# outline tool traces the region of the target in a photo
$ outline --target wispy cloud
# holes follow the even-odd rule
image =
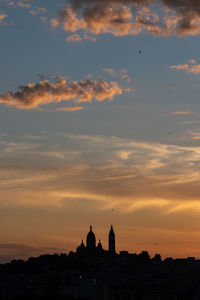
[[[75,106],[73,107],[63,107],[55,109],[58,111],[73,111],[82,110],[85,108],[81,106]]]
[[[81,36],[78,34],[73,34],[69,36],[66,38],[67,43],[68,42],[74,42],[72,43],[77,42],[81,42],[82,40]]]
[[[11,7],[15,5],[15,2],[10,0],[1,0],[2,3],[6,4]]]
[[[46,23],[47,25],[48,21],[48,18],[45,16],[41,16],[40,19],[44,22],[42,23]]]
[[[35,16],[36,15],[41,14],[45,14],[46,12],[46,8],[42,7],[38,7],[36,8],[35,8],[31,10],[29,10],[29,12],[30,14]]]
[[[125,74],[121,76],[122,81],[123,80],[126,80],[127,83],[130,83],[131,81],[131,79],[129,75]]]
[[[128,70],[126,69],[122,69],[118,71],[112,68],[104,68],[103,71],[107,73],[111,76],[114,77],[119,76],[121,80],[125,80],[128,84],[129,83],[131,82],[131,78],[128,74]]]
[[[146,250],[148,237],[151,230],[151,239],[160,239],[163,235],[167,238],[166,230],[170,231],[169,238],[173,235],[187,242],[198,231],[200,206],[199,195],[199,178],[200,148],[197,140],[197,146],[186,147],[131,139],[125,139],[109,136],[71,135],[63,132],[52,134],[45,134],[45,141],[24,136],[17,140],[13,141],[11,136],[2,138],[0,148],[1,165],[0,172],[0,197],[1,219],[2,224],[7,224],[10,219],[10,227],[4,226],[6,234],[6,241],[15,240],[16,232],[23,232],[24,241],[29,244],[31,239],[42,245],[61,245],[66,244],[72,235],[71,230],[76,230],[73,234],[73,238],[84,236],[83,229],[87,233],[88,220],[101,227],[103,218],[108,225],[111,219],[118,225],[118,246],[121,239],[121,247],[125,247],[124,240],[125,238],[129,250],[131,245],[127,236],[130,232],[126,229],[126,235],[120,233],[124,226],[129,225],[132,231],[137,230],[138,237],[134,236],[136,241],[143,239]],[[22,253],[34,253],[34,249],[22,249]],[[12,246],[8,246],[7,253],[12,254]],[[155,238],[155,230],[159,230],[160,234]],[[23,224],[29,224],[28,232]],[[76,245],[77,241],[73,240],[72,245]],[[69,227],[70,235],[66,234]],[[13,212],[17,214],[13,219]],[[136,248],[141,250],[141,245]],[[184,237],[180,237],[182,231]],[[134,252],[136,246],[134,242]]]
[[[31,8],[32,7],[31,3],[23,2],[24,1],[21,1],[17,2],[17,5],[20,7],[27,8]]]
[[[39,140],[43,139],[41,140],[45,139],[45,136],[43,135],[38,136],[40,135],[37,136],[32,134],[31,134],[28,133],[24,135],[24,139],[25,138],[36,140],[39,139]]]
[[[163,213],[169,213],[170,209],[181,207],[181,203],[188,202],[187,208],[192,203],[198,202],[199,195],[198,190],[200,151],[200,147],[185,147],[130,140],[124,140],[113,137],[108,138],[92,136],[65,136],[68,139],[74,140],[73,147],[70,151],[55,149],[42,150],[39,145],[28,144],[4,143],[0,151],[0,155],[3,155],[7,168],[1,170],[1,181],[0,186],[2,195],[1,199],[5,199],[6,195],[10,193],[12,189],[15,193],[15,197],[10,199],[8,203],[23,205],[46,205],[46,199],[52,199],[47,205],[55,205],[59,207],[64,199],[90,199],[96,201],[102,201],[102,210],[106,209],[111,206],[115,207],[123,213],[154,206],[162,207]],[[32,160],[28,168],[22,165],[18,168],[16,164],[15,169],[8,167],[8,162],[12,152],[12,159],[17,158],[21,165],[22,159],[18,159],[22,155],[25,162],[30,150],[32,154]],[[42,168],[36,163],[37,159],[48,165],[46,170]],[[94,160],[98,160],[98,164],[94,165],[90,155],[95,152],[97,155]],[[37,184],[37,190],[32,201],[32,189]],[[46,196],[41,200],[41,192],[45,189]],[[101,148],[101,155],[98,157],[98,149]],[[27,203],[27,197],[28,193],[30,196]],[[80,140],[83,149],[80,148]],[[194,205],[191,205],[192,212]],[[49,160],[51,156],[54,160]],[[36,166],[38,171],[35,173]],[[4,204],[1,200],[0,205]],[[26,197],[22,196],[23,192]],[[7,174],[5,178],[3,174]]]
[[[180,71],[184,71],[188,73],[197,74],[197,75],[200,74],[200,64],[197,64],[195,60],[191,60],[187,63],[186,64],[182,64],[170,66],[171,69],[174,69]]]
[[[200,122],[200,120],[192,120],[188,121],[182,122],[183,125],[188,125],[199,124]]]
[[[189,111],[176,111],[169,113],[172,115],[186,115],[195,114],[195,112]]]
[[[43,16],[41,16],[41,18],[45,23],[47,20],[48,19],[44,16],[46,13],[46,8],[44,7],[39,7],[35,5],[34,1],[30,0],[16,1],[12,1],[6,0],[3,2],[7,3],[7,5],[11,7],[15,7],[15,6],[23,8],[28,9],[28,11],[31,15],[35,16],[41,14],[43,14]]]
[[[187,130],[186,132],[187,134],[187,138],[188,138],[195,141],[199,141],[200,139],[200,131]]]
[[[90,35],[85,34],[82,36],[76,33],[72,34],[67,37],[66,38],[66,42],[73,43],[79,43],[83,41],[83,40],[86,41],[90,41],[95,42],[96,40],[96,38]]]
[[[111,76],[115,77],[117,75],[117,71],[112,68],[104,68],[104,72],[106,72]]]

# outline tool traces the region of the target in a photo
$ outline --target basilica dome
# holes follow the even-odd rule
[[[92,226],[90,226],[90,230],[88,234],[87,235],[86,244],[88,248],[95,248],[96,246],[96,239],[95,235],[92,230]]]

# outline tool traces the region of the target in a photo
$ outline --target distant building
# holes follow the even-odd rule
[[[111,227],[109,234],[109,252],[112,253],[116,253],[115,250],[115,235],[112,224]]]
[[[109,247],[108,245],[108,250],[103,249],[103,248],[100,238],[97,246],[96,245],[96,238],[94,232],[92,231],[92,227],[90,224],[90,230],[87,235],[86,240],[86,247],[82,239],[82,243],[77,247],[76,252],[80,257],[91,255],[111,254],[115,254],[116,253],[115,246],[115,235],[114,230],[112,224],[111,226],[108,237],[108,241]]]

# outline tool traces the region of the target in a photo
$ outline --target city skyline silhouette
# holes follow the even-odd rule
[[[148,251],[144,250],[139,254],[133,253],[129,253],[125,250],[118,253],[115,250],[115,233],[112,224],[108,233],[108,249],[103,249],[101,242],[96,243],[96,238],[91,226],[85,238],[86,243],[82,242],[75,250],[68,253],[54,254],[45,254],[38,257],[31,257],[26,260],[13,260],[9,263],[4,264],[0,264],[0,300],[11,299],[36,299],[89,300],[147,300],[151,299],[178,300],[197,300],[200,295],[200,283],[199,278],[200,264],[200,260],[190,257],[179,259],[174,259],[170,257],[163,259],[159,253],[155,253],[154,257],[150,257]]]

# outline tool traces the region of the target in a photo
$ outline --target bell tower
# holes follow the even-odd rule
[[[110,229],[109,236],[109,252],[113,254],[117,253],[115,251],[115,235],[112,224]]]

